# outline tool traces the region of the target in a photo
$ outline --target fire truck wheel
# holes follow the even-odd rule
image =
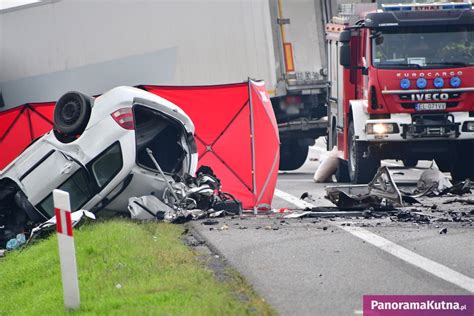
[[[339,163],[335,176],[338,183],[350,182],[351,181],[349,173],[348,165],[347,161],[341,159],[340,158]]]
[[[467,154],[471,151],[465,150],[458,152],[458,157],[454,159],[453,163],[451,167],[451,172],[452,180],[455,182],[463,181],[467,179],[474,179],[474,170],[472,169],[472,165],[470,159],[471,155]]]
[[[359,184],[364,184],[368,183],[372,180],[380,166],[380,160],[373,157],[364,157],[364,154],[367,150],[367,145],[363,142],[355,141],[354,136],[354,126],[352,121],[349,125],[348,138],[348,142],[349,156],[348,165],[349,175],[352,183]]]
[[[418,160],[416,159],[410,158],[406,158],[408,159],[403,159],[402,161],[405,167],[412,168],[416,167],[418,163]]]
[[[441,170],[443,172],[450,172],[451,170],[451,161],[447,159],[435,159],[437,165],[440,171]]]
[[[279,169],[284,171],[297,169],[303,165],[308,155],[309,148],[308,146],[300,145],[297,141],[293,140],[294,141],[282,141],[280,148],[280,162]]]

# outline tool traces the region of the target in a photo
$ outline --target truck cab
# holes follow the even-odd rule
[[[414,166],[418,160],[435,160],[442,171],[450,172],[454,181],[474,177],[474,169],[469,166],[474,153],[474,13],[471,3],[445,2],[420,4],[387,4],[378,9],[369,5],[346,5],[339,16],[326,28],[330,63],[329,80],[332,81],[329,115],[332,127],[329,132],[330,147],[337,146],[343,159],[337,174],[338,180],[364,184],[371,180],[383,159],[400,159],[408,166]]]

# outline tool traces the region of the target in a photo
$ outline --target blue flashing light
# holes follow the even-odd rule
[[[438,77],[434,79],[434,84],[435,88],[442,88],[444,86],[444,82],[443,78],[439,77]]]
[[[427,80],[424,78],[418,78],[416,82],[416,84],[419,89],[423,89],[426,88],[427,84]]]
[[[453,3],[437,2],[431,3],[424,3],[402,4],[382,4],[383,11],[425,11],[453,10],[466,10],[472,9],[472,3]]]
[[[450,81],[451,86],[455,88],[460,87],[461,83],[461,79],[457,76],[455,76],[451,78]]]
[[[406,78],[405,78],[401,80],[400,83],[400,87],[403,89],[408,89],[410,86],[410,80]]]

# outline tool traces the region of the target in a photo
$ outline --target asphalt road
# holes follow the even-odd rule
[[[472,223],[436,223],[422,225],[410,222],[406,223],[392,222],[387,218],[369,219],[340,218],[335,220],[315,219],[283,219],[278,216],[238,219],[222,218],[217,225],[207,226],[198,221],[193,224],[198,233],[223,255],[230,264],[240,271],[261,295],[282,315],[362,315],[362,295],[373,294],[442,294],[449,295],[474,293],[474,232]],[[324,199],[324,188],[329,184],[317,184],[311,179],[318,165],[322,146],[312,148],[307,161],[303,167],[293,172],[280,173],[273,208],[287,207],[291,208],[309,206],[298,198],[304,191],[312,194],[311,206],[331,206],[330,202]],[[402,183],[404,190],[410,190],[422,171],[429,166],[429,162],[421,162],[418,169],[406,169],[393,160],[385,162],[391,169],[396,182]],[[439,230],[445,226],[448,230],[447,234],[439,234]],[[441,202],[434,199],[422,202],[435,204]],[[449,205],[444,207],[456,208],[458,206]]]

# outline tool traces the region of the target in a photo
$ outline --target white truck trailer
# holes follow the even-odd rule
[[[99,94],[117,85],[205,85],[246,81],[248,77],[265,80],[279,124],[281,140],[281,169],[287,170],[296,169],[304,163],[309,147],[317,137],[326,135],[327,129],[326,111],[327,79],[324,27],[328,17],[333,15],[336,1],[304,0],[153,0],[133,1],[42,0],[31,5],[0,11],[1,46],[0,63],[0,91],[3,96],[4,109],[26,103],[56,100],[66,91],[77,90],[90,95]]]

